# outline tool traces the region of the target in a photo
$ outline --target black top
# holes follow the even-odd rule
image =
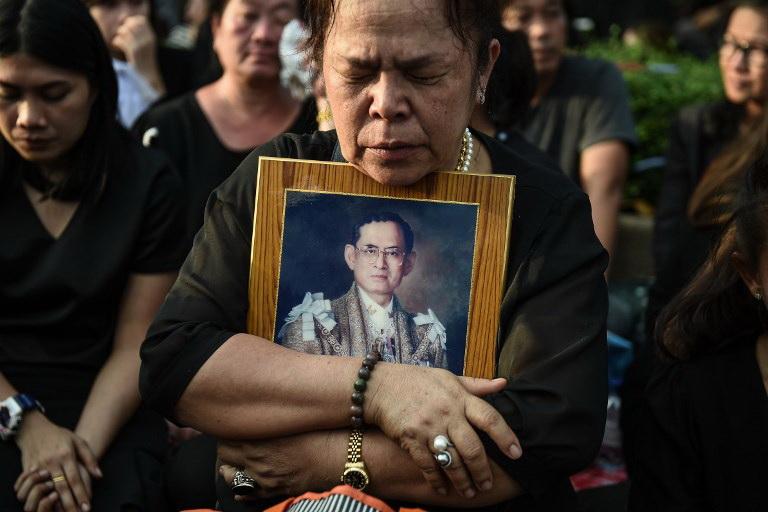
[[[632,148],[637,144],[627,88],[622,76],[616,67],[607,61],[570,55],[563,58],[552,86],[538,104],[532,108],[522,127],[526,138],[559,162],[562,170],[576,182],[580,183],[580,154],[587,148],[597,143],[609,140],[620,140]]]
[[[522,441],[524,456],[516,462],[503,455],[489,439],[485,439],[489,454],[533,494],[553,501],[562,496],[550,491],[555,487],[570,494],[567,477],[591,463],[601,443],[606,413],[607,379],[605,328],[608,298],[603,274],[608,257],[594,234],[588,198],[562,174],[521,158],[516,150],[478,133],[474,134],[489,149],[494,169],[518,176],[508,265],[509,279],[502,303],[498,373],[510,379],[506,391],[486,398],[502,413]],[[226,182],[213,192],[207,206],[205,223],[175,285],[155,321],[142,348],[141,391],[148,404],[172,418],[177,401],[199,368],[229,337],[246,330],[250,261],[256,177],[259,155],[327,161],[340,154],[335,132],[318,132],[309,136],[283,135],[252,153]]]
[[[202,225],[205,205],[211,192],[229,176],[252,150],[235,151],[227,147],[218,137],[195,97],[195,93],[191,92],[176,99],[160,104],[143,115],[134,125],[134,132],[144,139],[144,142],[165,152],[182,178],[187,205],[186,214],[187,249],[192,246],[192,239]],[[299,115],[289,130],[293,133],[309,133],[317,129],[316,117],[317,113],[314,99],[310,98],[303,105]],[[146,132],[154,127],[156,131]]]
[[[728,143],[737,135],[739,122],[743,116],[743,108],[726,102],[686,107],[681,111],[672,126],[663,183],[657,207],[654,232],[653,251],[657,279],[651,290],[647,317],[649,335],[660,310],[687,284],[704,261],[720,233],[718,228],[703,229],[692,226],[687,214],[689,200],[707,168]]]
[[[637,466],[630,491],[630,511],[710,511],[733,512],[766,510],[766,486],[768,470],[768,398],[756,358],[755,342],[753,338],[723,353],[706,356],[693,361],[665,366],[657,371],[647,390],[648,403],[643,414],[638,416],[638,434],[636,438]]]
[[[181,209],[179,181],[163,156],[136,146],[131,152],[137,163],[109,173],[102,193],[96,202],[82,202],[61,237],[55,240],[42,225],[24,190],[20,172],[0,170],[0,263],[0,371],[14,384],[14,375],[25,375],[34,380],[45,379],[46,369],[74,368],[82,375],[94,376],[104,363],[111,350],[119,305],[129,275],[135,273],[159,273],[177,270],[183,260],[180,233]]]

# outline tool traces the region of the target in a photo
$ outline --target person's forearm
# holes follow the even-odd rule
[[[618,216],[623,196],[623,189],[629,164],[629,150],[623,142],[616,140],[607,140],[595,144],[583,150],[580,161],[580,177],[583,189],[589,195],[595,232],[599,240],[610,256],[613,256],[618,228]]]
[[[139,359],[137,350],[127,348],[113,352],[97,376],[77,426],[74,432],[88,443],[97,458],[102,457],[118,432],[134,413],[140,402],[138,390],[138,379]]]
[[[423,505],[473,508],[501,503],[522,494],[522,489],[518,483],[513,480],[495,463],[491,462],[493,474],[493,487],[489,492],[479,491],[475,498],[469,499],[461,497],[446,477],[447,495],[440,495],[428,484],[408,453],[378,430],[368,430],[365,434],[363,444],[363,457],[371,479],[370,487],[365,490],[371,494],[382,499],[408,502]],[[327,483],[320,480],[319,484],[334,485],[338,483],[345,462],[349,431],[341,430],[328,433],[327,451],[315,461],[319,475],[329,475]]]
[[[2,373],[0,373],[0,402],[8,398],[16,395],[19,391],[6,379]]]
[[[188,385],[175,409],[176,418],[183,424],[223,439],[260,439],[277,437],[317,430],[331,430],[346,426],[350,419],[350,397],[360,364],[361,358],[334,357],[310,355],[287,349],[264,339],[239,333],[226,341],[206,362]],[[374,397],[378,386],[396,366],[380,363],[374,371],[365,395],[367,403]]]
[[[167,93],[165,84],[161,74],[157,58],[157,53],[154,46],[141,54],[131,63],[137,71],[160,96],[164,96]]]
[[[608,253],[612,258],[614,252],[618,229],[618,219],[623,195],[621,185],[611,185],[601,184],[588,188],[586,191],[589,196],[592,207],[592,215],[594,224],[595,232],[599,240]]]

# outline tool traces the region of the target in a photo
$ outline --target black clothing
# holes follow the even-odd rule
[[[737,136],[739,123],[743,117],[743,108],[726,102],[720,102],[715,104],[699,105],[683,109],[673,124],[670,136],[666,170],[657,208],[654,231],[653,252],[656,274],[656,280],[650,292],[647,316],[649,341],[652,339],[652,329],[659,312],[687,284],[704,261],[720,233],[718,228],[703,229],[694,227],[689,220],[687,213],[688,202],[707,168],[728,143]]]
[[[688,202],[707,168],[728,143],[737,135],[739,123],[743,117],[743,108],[726,102],[692,106],[681,109],[671,128],[665,173],[657,207],[654,231],[653,250],[656,278],[650,289],[645,316],[645,343],[636,352],[635,359],[626,374],[622,394],[621,428],[624,441],[624,454],[630,478],[635,474],[635,437],[640,418],[643,413],[643,394],[656,362],[655,324],[661,311],[689,282],[703,263],[720,235],[720,227],[698,228],[692,225],[687,215]]]
[[[630,511],[720,511],[725,512],[762,511],[766,509],[765,485],[768,468],[768,399],[755,354],[755,339],[750,339],[721,353],[701,357],[691,361],[667,365],[658,369],[647,389],[647,404],[643,414],[638,416],[638,434],[636,438],[637,467],[630,490]]]
[[[508,269],[508,285],[502,301],[498,374],[509,379],[507,390],[486,399],[502,413],[522,441],[524,456],[513,462],[485,438],[488,454],[534,495],[554,502],[574,497],[567,477],[591,463],[600,445],[606,415],[607,383],[605,326],[608,303],[603,273],[608,260],[594,233],[587,197],[560,173],[520,158],[519,152],[481,134],[475,134],[489,150],[495,171],[515,173],[517,180]],[[259,155],[330,161],[338,149],[335,132],[320,132],[306,136],[284,135],[253,152],[224,184],[213,192],[207,206],[206,221],[176,283],[149,332],[142,350],[141,391],[148,405],[172,417],[176,403],[201,365],[230,337],[245,330],[248,305],[248,281],[257,168]]]
[[[84,375],[94,375],[101,368],[111,349],[118,307],[129,274],[170,272],[178,269],[184,256],[179,247],[179,184],[166,159],[155,152],[135,148],[136,165],[109,173],[102,193],[95,203],[82,202],[62,235],[55,240],[42,225],[25,192],[20,173],[6,172],[0,192],[0,306],[0,373],[10,366],[33,365],[70,366],[80,368]]]
[[[102,192],[95,201],[81,203],[62,235],[55,240],[43,226],[24,190],[21,175],[16,169],[0,169],[0,372],[20,392],[30,393],[44,404],[47,416],[55,423],[71,429],[75,427],[97,374],[111,353],[120,303],[129,275],[137,273],[161,273],[178,270],[184,255],[181,249],[181,207],[178,195],[180,184],[165,158],[155,152],[136,147],[125,153],[136,161],[109,171]],[[145,479],[160,475],[165,447],[165,426],[161,416],[147,411],[140,411],[121,431],[102,462],[105,476],[96,486],[99,490],[95,503],[102,499],[120,500],[153,510],[152,490],[143,485]],[[0,443],[0,510],[20,510],[21,506],[12,493],[12,485],[21,470],[19,455],[14,443]],[[118,501],[108,501],[102,510],[120,510]],[[109,471],[110,460],[118,468]]]
[[[145,144],[149,143],[167,154],[182,178],[186,200],[186,224],[187,248],[191,247],[193,238],[203,223],[205,205],[211,192],[230,175],[252,150],[235,151],[225,146],[218,137],[195,97],[195,93],[191,92],[174,100],[161,104],[147,112],[136,122],[134,130],[140,137],[153,127],[158,131],[154,136],[145,135]],[[311,98],[304,103],[301,111],[289,131],[293,133],[309,133],[317,129],[316,117],[317,113],[315,101]]]

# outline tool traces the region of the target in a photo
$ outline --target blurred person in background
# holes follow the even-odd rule
[[[119,118],[124,127],[130,128],[139,116],[159,100],[175,96],[187,90],[191,85],[190,67],[191,57],[190,52],[164,47],[161,42],[165,34],[156,21],[152,0],[83,0],[97,24],[112,55],[114,68],[118,78],[119,102]]]
[[[537,84],[529,116],[519,124],[527,139],[558,161],[563,171],[577,183],[590,197],[595,230],[603,246],[612,254],[615,243],[618,224],[618,215],[623,195],[623,187],[630,162],[630,152],[636,141],[626,84],[618,70],[611,63],[566,54],[568,18],[563,0],[504,0],[501,4],[503,26],[508,30],[521,30],[527,34],[537,75]]]
[[[657,207],[653,245],[656,279],[650,290],[646,318],[646,344],[638,354],[628,373],[623,393],[622,430],[627,443],[625,452],[629,472],[633,472],[635,431],[638,415],[642,414],[642,394],[655,363],[654,331],[659,312],[684,288],[700,267],[720,236],[733,207],[733,189],[740,185],[743,175],[765,146],[768,136],[765,102],[768,97],[768,3],[755,1],[733,2],[719,50],[719,63],[725,96],[722,101],[709,104],[692,105],[681,110],[672,126],[665,173]]]
[[[636,458],[630,491],[630,511],[659,511],[704,510],[716,512],[761,511],[766,506],[765,479],[768,472],[768,326],[768,163],[763,137],[758,150],[760,157],[729,186],[729,193],[721,199],[730,206],[721,221],[725,224],[723,235],[695,277],[663,312],[658,323],[657,338],[663,360],[655,368],[646,393],[646,401],[636,419],[636,435],[632,439]]]
[[[213,0],[211,6],[214,49],[225,72],[217,81],[158,106],[140,119],[135,129],[145,142],[166,152],[183,178],[187,200],[186,233],[189,248],[194,236],[202,225],[204,208],[210,192],[226,179],[252,150],[285,132],[308,133],[317,129],[317,110],[313,97],[303,102],[296,99],[280,80],[281,63],[278,50],[284,27],[298,16],[298,0],[267,0],[260,2],[245,0]]]
[[[162,470],[167,447],[164,418],[141,407],[138,390],[139,346],[182,261],[180,185],[166,158],[133,142],[117,120],[117,82],[108,49],[82,0],[0,0],[0,281],[0,510],[129,511],[163,510]]]

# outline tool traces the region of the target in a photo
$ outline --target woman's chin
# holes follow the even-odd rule
[[[409,186],[419,181],[425,176],[433,172],[428,170],[408,168],[398,168],[386,166],[366,165],[354,165],[358,170],[382,185],[395,186]]]

